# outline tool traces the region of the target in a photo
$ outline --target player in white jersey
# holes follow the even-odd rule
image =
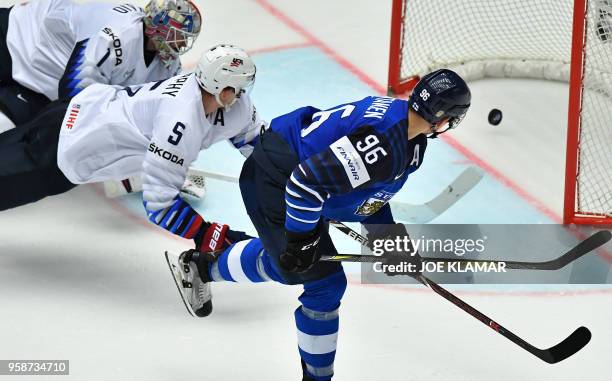
[[[88,87],[71,99],[52,102],[32,121],[0,134],[0,211],[37,201],[47,196],[62,193],[79,184],[103,181],[111,179],[119,180],[142,173],[144,204],[150,221],[182,237],[195,240],[197,249],[207,252],[230,241],[247,238],[243,233],[231,234],[227,225],[208,224],[179,194],[190,164],[196,159],[200,151],[217,142],[228,139],[247,157],[266,124],[259,117],[246,91],[254,84],[256,68],[250,57],[242,49],[229,45],[219,45],[208,50],[203,56],[194,72],[147,84],[129,87],[95,84]]]
[[[0,8],[0,112],[15,125],[27,122],[50,101],[65,97],[71,97],[92,83],[112,84],[126,86],[164,79],[178,74],[181,68],[178,57],[192,46],[201,28],[201,16],[195,5],[189,0],[151,0],[144,9],[130,4],[117,4],[97,2],[78,4],[70,0],[35,0],[8,9]],[[12,127],[5,120],[4,127],[0,121],[0,132]]]

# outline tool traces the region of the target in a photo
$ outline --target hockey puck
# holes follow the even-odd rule
[[[495,108],[490,111],[488,116],[488,120],[491,125],[497,125],[501,122],[502,118],[502,113],[499,109],[495,109]]]

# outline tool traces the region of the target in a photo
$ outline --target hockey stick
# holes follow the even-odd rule
[[[196,173],[205,177],[205,178],[209,178],[217,180],[229,182],[233,183],[237,183],[239,182],[239,178],[235,176],[229,175],[227,175],[220,173],[212,171],[195,169],[194,168],[190,168],[188,172],[189,173]]]
[[[469,167],[463,171],[460,175],[439,194],[429,201],[423,204],[413,204],[397,201],[390,202],[395,218],[401,221],[418,224],[421,224],[429,222],[443,213],[453,205],[476,185],[483,178],[483,173],[474,167]],[[237,183],[239,180],[237,177],[210,171],[190,169],[190,173],[195,172],[209,178],[229,182]]]
[[[396,201],[391,203],[393,213],[396,219],[402,221],[415,224],[425,224],[436,218],[447,210],[452,206],[475,186],[483,177],[483,173],[475,167],[468,167],[451,183],[440,193],[435,197],[426,203],[418,205],[410,204]]]
[[[424,276],[420,274],[419,279],[437,293],[466,312],[511,341],[542,360],[550,364],[554,364],[566,359],[576,353],[589,343],[591,337],[591,333],[588,328],[581,326],[573,332],[561,342],[547,349],[539,349],[518,336],[459,298],[450,292]]]
[[[587,345],[591,338],[591,332],[584,326],[579,327],[575,331],[562,341],[556,345],[546,349],[540,349],[530,344],[504,327],[439,285],[421,274],[417,278],[418,281],[429,287],[439,295],[452,303],[511,341],[532,354],[544,361],[551,364],[557,363],[573,355]],[[347,226],[338,222],[334,222],[333,226],[337,227],[341,225],[345,227],[340,230],[348,234],[348,229],[353,233],[348,236],[355,237],[360,237],[359,242],[366,246],[370,246],[367,239]]]
[[[536,262],[507,261],[503,260],[486,260],[455,258],[443,258],[423,257],[421,261],[426,262],[473,264],[483,263],[488,265],[492,264],[497,265],[505,262],[505,269],[545,270],[552,271],[560,269],[572,262],[593,251],[602,246],[612,239],[612,233],[606,230],[602,230],[593,234],[559,257],[548,261]],[[384,262],[388,258],[372,255],[348,254],[339,254],[331,256],[322,256],[322,260],[331,261],[354,262]],[[347,226],[339,222],[332,221],[330,224],[364,245],[369,247],[369,243],[367,239]]]

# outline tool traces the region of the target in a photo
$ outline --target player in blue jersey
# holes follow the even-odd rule
[[[339,322],[339,306],[346,287],[346,278],[340,263],[319,261],[321,254],[332,255],[337,253],[328,232],[328,220],[358,221],[365,225],[372,238],[379,238],[407,235],[404,225],[395,223],[388,202],[401,188],[409,176],[421,166],[427,145],[427,139],[456,127],[464,117],[470,105],[471,96],[467,83],[453,71],[442,69],[424,76],[407,101],[386,97],[369,97],[322,111],[312,107],[304,107],[272,120],[270,128],[262,135],[251,156],[245,161],[240,178],[240,186],[245,206],[260,238],[245,240],[213,252],[203,253],[185,252],[170,264],[187,306],[198,306],[198,290],[202,284],[213,281],[259,282],[271,280],[286,284],[303,284],[304,291],[299,298],[301,304],[295,312],[299,348],[304,380],[326,381],[332,378]],[[410,260],[420,268],[420,258],[417,254]]]

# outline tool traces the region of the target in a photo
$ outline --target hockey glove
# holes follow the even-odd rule
[[[213,261],[229,246],[232,244],[243,240],[253,238],[243,232],[231,230],[228,225],[216,223],[212,223],[204,222],[199,231],[194,238],[195,244],[195,249],[201,253],[212,256]]]
[[[285,231],[287,243],[285,252],[279,258],[281,267],[288,272],[304,272],[312,268],[319,259],[321,255],[318,251],[318,246],[321,236],[321,223],[313,230],[305,233]]]
[[[382,229],[378,229],[368,234],[369,241],[373,243],[378,240],[392,240],[394,243],[394,250],[386,251],[382,256],[387,258],[387,262],[383,262],[383,270],[385,274],[389,276],[406,275],[416,277],[421,274],[422,259],[418,252],[416,252],[409,235],[404,224],[396,223],[387,225]],[[376,227],[382,227],[381,224]]]

